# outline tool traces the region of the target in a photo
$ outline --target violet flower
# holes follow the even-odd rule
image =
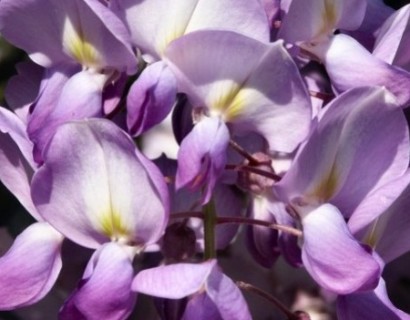
[[[233,134],[241,135],[252,132],[260,133],[268,142],[271,151],[292,152],[303,139],[307,136],[311,120],[311,107],[307,92],[294,64],[280,42],[266,44],[233,32],[221,31],[198,31],[173,41],[165,52],[165,60],[178,80],[179,91],[186,93],[198,116],[198,123],[182,143],[178,158],[179,167],[177,175],[177,187],[195,183],[198,186],[207,185],[203,202],[209,200],[210,191],[222,172],[225,160],[225,151],[229,138],[227,125]],[[199,165],[199,161],[190,165],[193,152],[197,153],[194,158],[201,159],[203,155],[211,155]],[[203,131],[207,124],[209,135]],[[212,172],[209,168],[218,168]],[[190,179],[180,179],[183,177],[190,177]],[[202,178],[192,179],[196,176]],[[243,61],[248,62],[243,66]]]
[[[122,319],[131,311],[135,301],[134,295],[129,289],[133,275],[131,262],[135,254],[144,250],[145,246],[156,242],[161,236],[166,226],[169,212],[169,203],[166,187],[159,170],[136,150],[133,141],[115,125],[106,120],[91,120],[89,121],[68,123],[59,127],[50,142],[45,153],[43,166],[35,173],[32,183],[32,194],[33,200],[42,217],[69,239],[85,247],[97,249],[89,263],[82,280],[61,311],[63,317],[70,317],[79,313],[86,318],[94,318],[93,314],[109,319]],[[100,306],[101,296],[104,296],[104,304]],[[108,285],[110,281],[114,281],[116,286]]]
[[[302,257],[303,262],[308,271],[321,286],[339,294],[344,294],[372,289],[377,285],[380,274],[380,268],[372,253],[370,248],[359,243],[350,232],[345,220],[353,214],[355,210],[371,191],[398,178],[404,174],[407,168],[409,159],[408,150],[408,130],[403,113],[395,104],[392,95],[382,88],[359,88],[347,92],[336,99],[322,112],[317,127],[313,130],[309,139],[300,151],[290,169],[275,188],[287,199],[294,211],[295,217],[302,225],[303,232]]]

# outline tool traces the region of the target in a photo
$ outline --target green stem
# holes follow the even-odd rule
[[[214,203],[211,199],[211,201],[203,207],[204,217],[204,246],[205,244],[204,252],[204,256],[205,260],[216,258],[215,234],[215,228],[217,223],[217,219],[215,207]]]

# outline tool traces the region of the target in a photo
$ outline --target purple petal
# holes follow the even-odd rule
[[[2,34],[5,38],[16,46],[23,49],[31,55],[32,60],[41,65],[47,67],[54,63],[58,63],[67,60],[62,50],[61,27],[58,22],[59,19],[63,24],[63,16],[58,4],[53,4],[53,1],[46,0],[42,1],[24,0],[17,1],[11,0],[7,0],[0,3],[0,29]],[[43,10],[46,6],[50,10]],[[28,35],[29,30],[33,34]]]
[[[218,215],[222,215],[226,217],[235,217],[240,216],[243,210],[243,195],[234,188],[230,186],[223,184],[218,184],[215,188],[213,193],[215,208]],[[217,249],[220,250],[226,249],[233,240],[237,233],[240,225],[234,224],[227,224],[225,225],[217,225],[215,230],[216,240],[215,244]],[[201,247],[204,248],[203,242],[201,240]]]
[[[103,91],[103,106],[104,114],[109,118],[114,115],[116,115],[117,108],[121,100],[121,97],[125,89],[127,83],[128,77],[124,72],[118,78],[111,82],[106,84]]]
[[[410,236],[409,232],[410,224],[410,216],[408,213],[408,209],[410,205],[410,187],[408,184],[394,203],[375,221],[375,225],[370,226],[372,233],[368,236],[375,246],[375,249],[385,262],[387,263],[397,258],[410,250]],[[397,190],[397,186],[391,186],[392,188]],[[398,187],[402,190],[402,185]],[[406,179],[408,182],[408,177]]]
[[[410,93],[408,89],[410,85],[410,74],[402,69],[388,64],[374,56],[363,47],[354,39],[346,35],[340,34],[332,37],[330,42],[307,49],[317,56],[324,64],[334,87],[340,92],[353,88],[363,86],[364,84],[375,86],[384,86],[395,95],[399,104],[405,107],[410,103]]]
[[[405,320],[409,320],[410,316],[397,308],[391,303],[388,297],[384,280],[380,279],[378,286],[372,291],[337,297],[337,315],[339,320],[351,320],[374,319]]]
[[[365,198],[355,210],[353,214],[349,219],[348,224],[349,228],[353,234],[362,234],[364,230],[379,218],[381,214],[386,215],[390,215],[385,213],[393,204],[397,210],[398,214],[403,208],[398,203],[406,199],[406,195],[409,191],[406,190],[410,182],[410,172],[406,172],[404,175],[390,182],[375,190],[365,197]],[[385,217],[384,216],[383,220],[390,219]],[[393,211],[396,212],[394,208]]]
[[[258,263],[267,268],[271,268],[279,256],[280,254],[278,247],[278,232],[269,228],[261,226],[247,226],[247,245],[252,256]],[[273,215],[270,211],[269,203],[267,198],[263,196],[254,196],[248,208],[250,218],[276,223],[276,221]]]
[[[211,274],[207,280],[206,287],[206,291],[211,300],[215,303],[217,309],[218,309],[222,319],[251,320],[252,318],[249,311],[248,306],[240,290],[232,280],[221,272],[217,266],[215,266]]]
[[[25,123],[27,119],[29,106],[36,98],[38,96],[40,83],[44,72],[43,68],[30,61],[24,61],[16,65],[16,69],[18,74],[10,78],[5,89],[5,97],[8,105]]]
[[[276,20],[280,20],[280,15],[281,11],[280,4],[281,0],[262,0],[261,2],[265,10],[269,22],[269,26],[273,27],[274,23]]]
[[[135,148],[135,153],[138,160],[145,169],[151,179],[151,182],[154,186],[162,203],[164,210],[165,208],[166,217],[163,221],[163,225],[161,226],[161,230],[165,230],[168,222],[168,214],[170,211],[171,203],[168,186],[165,182],[164,176],[159,168],[155,164]]]
[[[0,28],[2,35],[12,43],[28,52],[33,61],[41,65],[47,67],[63,62],[71,63],[73,60],[78,63],[93,68],[113,67],[119,70],[126,70],[131,73],[136,72],[136,61],[129,42],[129,36],[125,27],[115,15],[99,1],[85,0],[66,1],[44,0],[25,0],[13,1],[5,0],[0,3]]]
[[[359,291],[371,290],[377,285],[381,272],[380,267],[368,248],[362,245],[353,238],[341,214],[336,207],[329,204],[324,204],[310,212],[302,219],[303,233],[302,259],[306,268],[319,285],[326,289],[339,294],[347,294]]]
[[[353,31],[346,32],[361,43],[367,50],[371,51],[374,47],[375,39],[378,34],[378,30],[392,13],[394,13],[394,9],[387,5],[381,0],[367,0],[367,4],[366,11],[363,21],[359,28]]]
[[[28,137],[26,131],[26,127],[22,120],[15,114],[8,110],[0,106],[0,132],[5,134],[9,134],[11,138],[16,144],[24,156],[26,160],[31,166],[33,168],[36,166],[32,158],[32,152],[33,146]]]
[[[292,266],[296,268],[299,268],[303,266],[303,263],[301,257],[301,250],[298,237],[294,235],[284,232],[279,232],[279,237],[278,242],[280,250],[285,260]],[[289,226],[296,229],[300,228],[297,223],[286,210],[284,203],[279,202],[271,204],[272,212],[278,224]]]
[[[263,43],[236,33],[224,31],[197,31],[172,42],[165,52],[166,61],[178,80],[179,90],[187,94],[194,107],[208,108],[210,116],[218,116],[226,122],[231,124],[234,132],[244,133],[255,132],[259,133],[268,140],[271,150],[287,152],[292,152],[308,133],[311,120],[311,106],[309,97],[296,66],[280,41],[271,44]],[[247,62],[244,66],[243,60]]]
[[[129,131],[133,136],[137,136],[159,123],[169,114],[174,104],[176,97],[176,81],[172,73],[164,63],[160,61],[150,65],[145,69],[137,80],[131,87],[127,99],[127,124]]]
[[[57,75],[54,84],[54,79],[48,83],[40,98],[37,102],[33,113],[30,118],[28,126],[28,132],[31,139],[35,144],[35,157],[38,162],[42,158],[41,154],[58,127],[60,125],[71,120],[83,119],[90,117],[98,117],[102,115],[102,92],[106,79],[106,75],[95,74],[85,71],[76,74],[65,82]]]
[[[1,182],[7,187],[26,209],[32,215],[38,220],[42,220],[35,207],[31,198],[30,182],[33,174],[35,166],[32,157],[32,145],[27,136],[24,125],[20,119],[14,114],[6,109],[0,107],[0,177]]]
[[[131,285],[133,274],[132,259],[126,251],[131,248],[124,248],[115,243],[110,243],[103,246],[95,252],[87,266],[83,278],[74,292],[68,299],[59,314],[59,319],[67,320],[72,319],[105,319],[110,320],[125,319],[131,312],[136,301],[136,294],[131,291]]]
[[[133,0],[110,1],[113,9],[126,22],[130,29],[134,43],[143,53],[148,61],[158,60],[169,43],[187,33],[202,29],[225,30],[231,30],[265,42],[269,41],[269,25],[264,9],[258,1],[240,0],[203,0],[187,1],[181,0],[173,1],[171,6],[169,1],[155,0],[137,2]],[[147,19],[147,17],[155,17],[155,19]]]
[[[156,242],[164,230],[168,215],[166,200],[161,194],[166,187],[165,185],[159,190],[155,186],[165,184],[163,176],[158,180],[159,173],[151,177],[146,165],[136,155],[137,151],[131,138],[110,121],[104,120],[92,120],[81,122],[73,122],[60,126],[50,143],[45,154],[45,163],[35,174],[32,184],[32,194],[33,200],[42,216],[70,239],[84,246],[94,248],[109,240],[121,240],[138,246]],[[159,181],[152,182],[154,178]]]
[[[398,66],[408,70],[410,69],[410,61],[408,55],[408,49],[410,45],[410,27],[409,23],[410,15],[410,5],[407,5],[398,10],[387,19],[381,28],[378,34],[373,52],[373,55],[380,59],[385,61],[390,64]]]
[[[209,275],[216,264],[216,260],[210,260],[199,264],[182,263],[156,267],[157,268],[147,269],[139,272],[134,279],[132,285],[132,290],[157,297],[172,299],[179,299],[195,293],[203,288]]]
[[[369,89],[366,94],[364,89],[357,98],[364,98],[363,105],[359,106],[356,99],[355,111],[349,117],[345,124],[340,142],[340,146],[336,156],[336,167],[344,171],[348,168],[349,172],[340,191],[331,201],[346,215],[352,214],[355,207],[369,192],[401,176],[406,172],[409,161],[408,147],[409,143],[409,134],[406,120],[402,112],[391,100],[391,95],[382,89]],[[369,165],[368,159],[373,159]],[[354,105],[353,100],[349,100]],[[356,93],[361,92],[357,89]]]
[[[201,187],[205,185],[205,189],[202,202],[205,203],[210,200],[214,186],[224,170],[226,162],[226,151],[229,141],[229,132],[225,124],[219,118],[210,118],[206,117],[198,122],[191,132],[183,141],[178,153],[178,168],[176,176],[176,188],[179,189],[183,187],[187,187],[193,190],[197,190]]]
[[[33,304],[42,299],[50,290],[54,284],[61,269],[62,264],[61,261],[60,250],[63,238],[59,233],[46,223],[36,223],[24,230],[15,240],[11,248],[4,256],[0,258],[0,310],[8,310]]]
[[[297,157],[291,168],[277,186],[279,190],[284,192],[289,200],[300,195],[322,202],[331,202],[337,206],[346,217],[350,217],[354,210],[369,192],[401,176],[406,170],[409,162],[408,145],[408,129],[402,110],[395,105],[393,97],[385,89],[374,87],[361,87],[349,91],[336,98],[324,111],[318,125],[312,133],[308,141]],[[368,162],[369,156],[373,161]]]
[[[104,67],[113,67],[120,71],[124,71],[128,74],[134,74],[137,70],[137,59],[135,56],[131,43],[131,38],[128,29],[118,17],[109,9],[99,1],[89,0],[83,0],[85,4],[84,12],[79,13],[85,16],[80,17],[81,24],[85,23],[82,27],[89,31],[89,38],[95,45],[98,52],[104,56],[105,63]],[[89,9],[92,13],[89,17],[85,14]],[[94,16],[98,19],[93,20]],[[111,49],[115,47],[115,51]]]
[[[349,30],[353,30],[358,28],[362,22],[366,11],[366,0],[349,0],[333,1],[321,0],[315,1],[293,0],[283,21],[279,34],[279,38],[282,38],[291,43],[315,41],[319,41],[332,34],[335,29]]]
[[[215,320],[223,320],[219,312],[214,303],[205,292],[201,292],[203,293],[194,294],[189,300],[186,307],[182,320],[206,320],[210,319]]]
[[[27,119],[27,131],[29,136],[31,136],[31,140],[37,140],[31,135],[46,132],[49,126],[44,126],[49,115],[56,108],[56,103],[59,99],[62,91],[71,76],[78,72],[78,67],[68,65],[66,66],[60,66],[53,68],[46,69],[44,72],[43,79],[40,86],[40,92],[35,102],[30,107],[30,113]],[[41,163],[42,161],[41,151],[39,147],[35,145],[34,150],[34,158],[37,163]],[[47,142],[43,142],[44,145]]]

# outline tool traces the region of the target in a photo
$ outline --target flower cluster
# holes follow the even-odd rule
[[[6,40],[27,53],[30,59],[20,64],[6,87],[7,107],[0,107],[0,179],[37,221],[18,235],[8,252],[0,258],[0,310],[11,310],[38,303],[54,286],[62,268],[62,243],[68,241],[94,251],[77,285],[60,309],[58,319],[128,319],[140,294],[154,296],[162,319],[253,319],[241,290],[261,291],[250,284],[234,281],[219,265],[218,254],[232,243],[240,230],[245,232],[246,249],[263,268],[272,268],[280,255],[293,267],[304,268],[321,289],[335,296],[337,319],[410,319],[409,315],[395,307],[389,300],[382,274],[384,266],[410,250],[410,218],[409,129],[403,109],[410,105],[409,5],[396,11],[377,0],[0,0],[0,33]],[[152,251],[161,254],[161,262],[142,270],[133,264],[134,259]],[[270,297],[289,320],[310,318],[308,312],[294,312]]]

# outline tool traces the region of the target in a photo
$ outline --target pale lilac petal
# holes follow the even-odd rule
[[[267,268],[271,268],[276,261],[280,254],[278,247],[278,232],[264,226],[247,226],[247,246],[252,256],[258,263]],[[270,211],[269,203],[267,198],[263,196],[253,196],[248,208],[249,216],[250,218],[265,221],[272,223],[276,223],[274,216]]]
[[[233,32],[211,31],[197,31],[172,42],[165,52],[166,61],[178,80],[179,90],[187,94],[194,107],[207,107],[211,116],[219,116],[226,122],[232,124],[233,130],[240,133],[257,132],[264,136],[269,142],[271,150],[290,152],[305,138],[309,130],[311,118],[311,106],[307,91],[302,81],[296,66],[280,42],[266,44]]]
[[[251,320],[252,318],[249,311],[248,306],[240,290],[232,280],[221,272],[217,266],[215,266],[206,283],[206,290],[207,294],[214,303],[219,311],[222,319]]]
[[[369,240],[374,245],[377,252],[381,257],[387,263],[397,258],[410,250],[410,236],[409,232],[410,224],[410,215],[408,209],[410,205],[410,187],[408,184],[394,203],[375,221],[376,225],[369,226],[370,230]],[[393,188],[398,189],[394,185]]]
[[[0,258],[0,310],[8,310],[33,304],[43,298],[50,290],[54,284],[61,269],[62,264],[61,259],[60,250],[63,238],[61,234],[56,231],[46,223],[36,223],[24,230],[15,240],[11,248],[4,256]]]
[[[350,30],[354,30],[358,28],[362,22],[366,11],[366,0],[341,0],[337,1],[317,0],[310,1],[300,0],[293,0],[283,21],[278,37],[284,39],[288,42],[293,43],[315,41],[319,41],[332,34],[335,29]]]
[[[171,203],[168,186],[165,182],[165,178],[160,169],[150,160],[137,149],[135,149],[135,153],[138,160],[148,173],[152,183],[162,203],[166,216],[163,220],[163,223],[159,230],[165,230],[168,223],[168,216],[171,207]],[[157,221],[157,225],[159,225],[159,221]]]
[[[85,2],[84,10],[80,19],[84,29],[89,33],[85,37],[89,39],[104,58],[104,63],[106,67],[113,67],[120,71],[125,71],[129,74],[134,74],[137,70],[137,59],[133,51],[131,44],[131,37],[127,28],[119,18],[109,9],[99,1],[89,0],[81,0]],[[93,13],[89,16],[84,13],[89,10]],[[94,22],[94,16],[96,17]]]
[[[170,112],[176,100],[177,87],[176,80],[169,68],[161,61],[150,65],[145,69],[135,83],[131,87],[127,99],[127,125],[131,135],[137,136],[161,122]]]
[[[410,71],[409,49],[410,43],[410,5],[407,5],[398,10],[387,19],[381,28],[378,34],[373,52],[374,56],[389,63],[403,68]]]
[[[223,320],[219,312],[214,303],[209,297],[206,292],[201,292],[203,293],[198,293],[193,295],[189,300],[186,306],[186,308],[182,318],[182,320],[206,320],[210,319],[215,320]]]
[[[198,31],[173,41],[168,47],[165,53],[165,60],[177,78],[179,91],[187,94],[190,101],[194,107],[208,107],[216,113],[220,108],[222,112],[229,106],[231,96],[238,90],[238,86],[245,82],[256,66],[258,62],[269,49],[269,45],[241,35],[236,33],[223,31]],[[246,65],[242,61],[247,61]]]
[[[251,131],[259,133],[268,141],[270,151],[291,152],[306,138],[310,128],[312,113],[312,108],[309,96],[295,64],[283,46],[281,42],[274,42],[267,50],[247,79],[237,96],[236,102],[244,104],[242,110],[232,122],[233,131],[239,134]]]
[[[134,279],[132,285],[132,290],[157,297],[172,299],[179,299],[192,294],[204,288],[206,281],[216,264],[216,260],[210,260],[199,264],[183,263],[175,264],[148,269],[139,272]]]
[[[228,217],[235,217],[240,216],[243,210],[243,194],[237,190],[233,187],[224,184],[220,184],[215,187],[213,194],[215,207],[217,215]],[[217,225],[215,231],[216,241],[215,245],[217,250],[221,250],[226,249],[228,245],[232,242],[239,229],[239,224],[226,224],[224,225]],[[202,242],[201,247],[204,248],[204,244]]]
[[[336,207],[329,204],[324,204],[310,212],[302,219],[303,233],[302,260],[307,270],[320,286],[337,294],[347,294],[359,291],[371,290],[377,286],[381,272],[380,267],[378,263],[371,253],[371,250],[358,242],[353,237],[348,229],[343,217]]]
[[[196,6],[192,16],[186,29],[185,34],[190,32],[207,29],[233,31],[263,42],[269,42],[269,24],[263,7],[259,1],[251,0],[199,0]]]
[[[25,50],[35,62],[45,67],[47,67],[54,63],[57,63],[68,60],[62,50],[61,31],[58,20],[63,18],[58,3],[56,8],[52,1],[46,0],[42,1],[26,0],[14,1],[16,0],[6,0],[0,2],[0,31],[5,38],[16,46]],[[49,10],[43,10],[46,6]],[[33,34],[28,35],[29,30]]]
[[[338,207],[345,216],[350,216],[354,210],[369,192],[402,175],[407,169],[409,160],[408,147],[408,129],[402,110],[394,104],[394,98],[385,89],[376,87],[362,87],[348,91],[337,98],[322,112],[320,121],[284,178],[278,183],[277,188],[286,195],[288,200],[301,195],[322,202],[330,201]]]
[[[179,145],[174,136],[173,131],[172,125],[171,114],[169,114],[164,121],[155,126],[150,130],[144,133],[140,140],[141,144],[141,150],[147,157],[151,159],[155,159],[159,157],[163,154],[170,158],[175,159],[177,158],[177,154],[179,147]]]
[[[16,144],[25,158],[28,163],[35,169],[35,164],[32,158],[32,152],[33,146],[28,137],[26,131],[26,126],[20,118],[15,114],[7,109],[0,107],[0,132],[5,134],[9,134],[11,138]]]
[[[205,203],[209,201],[216,183],[220,177],[225,167],[226,161],[226,151],[229,141],[229,133],[225,124],[217,118],[210,118],[206,117],[198,122],[188,136],[183,140],[178,153],[178,167],[175,185],[177,189],[185,187],[195,191],[205,185],[205,189],[202,202]]]
[[[336,156],[336,167],[342,171],[349,170],[342,188],[332,201],[345,215],[351,215],[356,206],[369,192],[401,176],[406,172],[409,161],[409,155],[408,151],[409,139],[408,126],[402,111],[392,101],[391,96],[385,89],[370,89],[366,98],[364,89],[360,95],[366,99],[361,106],[351,100],[352,105],[356,104],[355,109],[345,124],[339,143],[339,149]],[[372,159],[370,164],[368,159]]]
[[[298,268],[302,267],[303,263],[301,257],[301,250],[298,237],[294,235],[290,234],[286,232],[279,232],[279,237],[278,242],[280,250],[285,260],[292,266]],[[270,206],[271,208],[271,212],[275,218],[277,223],[283,225],[298,229],[300,228],[294,218],[287,212],[285,204],[281,202],[271,202]]]
[[[32,156],[32,150],[33,146],[29,140],[25,131],[25,127],[21,120],[14,114],[8,110],[0,107],[0,177],[1,182],[7,187],[26,209],[34,217],[38,220],[42,219],[39,215],[32,201],[30,193],[30,184],[31,178],[34,172],[35,166]]]
[[[29,121],[31,117],[40,117],[43,121],[49,112],[55,107],[55,102],[58,101],[60,95],[62,90],[69,79],[77,73],[81,71],[79,66],[67,65],[57,65],[59,66],[44,69],[43,76],[40,84],[39,93],[37,98],[35,102],[30,106],[30,110]],[[42,109],[47,107],[46,111]],[[37,104],[39,106],[37,109]]]
[[[384,86],[396,96],[399,104],[405,107],[410,103],[410,93],[408,89],[410,85],[410,74],[402,69],[388,64],[374,56],[363,47],[354,39],[344,34],[340,34],[335,36],[327,43],[313,47],[307,48],[309,51],[318,56],[325,66],[334,87],[340,92],[356,87],[360,87],[364,85]]]
[[[54,87],[55,83],[49,83],[50,89],[46,88],[39,100],[36,104],[35,109],[29,120],[28,131],[30,138],[35,143],[35,157],[36,161],[41,161],[43,150],[60,125],[71,120],[80,120],[85,118],[102,116],[102,91],[106,80],[106,76],[101,74],[94,74],[84,71],[76,74],[67,80],[63,85],[60,90],[50,91]],[[57,98],[51,102],[52,97]]]
[[[49,115],[56,107],[56,103],[59,99],[62,91],[71,76],[75,75],[79,70],[78,66],[66,65],[45,69],[40,86],[39,94],[35,102],[31,105],[29,110],[30,112],[27,117],[27,131],[30,137],[31,132],[37,132],[46,131],[48,126],[44,126]],[[41,150],[39,151],[35,145],[34,158],[37,163],[42,163]]]
[[[10,78],[7,83],[4,94],[8,105],[25,123],[28,115],[28,109],[30,104],[35,101],[36,97],[38,96],[40,83],[44,72],[43,68],[30,61],[23,61],[16,65],[16,70],[18,74]]]
[[[389,6],[384,3],[383,0],[367,0],[366,12],[362,23],[359,28],[353,31],[347,32],[350,35],[357,40],[369,51],[373,50],[378,30],[383,24],[389,16],[395,12],[395,10]]]
[[[269,25],[264,9],[257,0],[195,0],[191,1],[179,0],[168,1],[156,0],[145,1],[127,0],[110,0],[112,9],[125,21],[130,29],[134,44],[145,54],[144,58],[149,61],[158,60],[169,43],[187,33],[202,29],[225,30],[231,30],[254,38],[263,41],[269,41]],[[156,17],[150,19],[146,17]]]
[[[280,6],[281,0],[262,0],[261,2],[265,10],[269,22],[269,26],[272,28],[274,24],[275,20],[280,20],[280,16],[281,10]]]
[[[393,212],[397,210],[392,208],[393,211],[389,209],[392,205],[400,211],[405,208],[405,204],[401,209],[398,203],[406,199],[407,190],[406,190],[410,182],[410,172],[406,172],[404,175],[384,185],[367,195],[355,210],[353,214],[349,219],[348,224],[349,228],[353,234],[362,234],[362,232],[374,222],[376,222],[379,226],[379,222],[374,220],[379,218],[381,214],[386,215],[390,215],[383,213],[387,210]],[[373,231],[378,233],[379,228]],[[387,218],[381,218],[384,220]]]
[[[355,30],[359,28],[363,22],[368,4],[368,0],[342,0],[341,2],[343,3],[340,18],[336,26],[337,29],[346,30]],[[325,0],[325,2],[329,3],[329,1]]]
[[[42,216],[70,239],[84,246],[94,248],[107,241],[120,239],[138,246],[156,242],[163,232],[168,214],[163,197],[158,194],[167,187],[164,187],[159,190],[154,186],[166,183],[162,179],[153,183],[150,173],[136,155],[137,151],[131,138],[114,124],[106,120],[91,120],[80,122],[73,122],[60,126],[50,143],[45,154],[45,164],[38,170],[33,178],[32,187],[33,200]]]
[[[329,26],[326,20],[327,18],[325,0],[308,1],[298,0],[292,0],[287,12],[283,20],[277,37],[283,39],[288,43],[295,43],[309,41],[315,38],[329,34],[335,26],[335,21],[330,21]],[[335,2],[335,6],[338,10],[338,15],[334,17],[336,19],[340,16],[340,6],[341,2]]]
[[[37,211],[32,201],[30,193],[30,184],[31,178],[34,172],[32,167],[28,163],[18,147],[10,136],[6,134],[0,134],[0,180],[7,188],[19,201],[30,214],[38,220],[42,220]]]
[[[13,1],[5,0],[0,3],[0,29],[3,36],[15,45],[25,50],[35,62],[45,67],[64,62],[70,63],[74,61],[85,66],[98,68],[111,67],[121,70],[126,70],[131,73],[136,72],[136,61],[129,42],[129,36],[125,27],[115,15],[99,1],[85,0],[66,1],[46,0],[27,0]]]
[[[136,294],[131,291],[131,284],[134,274],[131,258],[126,250],[128,249],[114,243],[109,243],[99,248],[90,259],[82,279],[73,293],[68,299],[62,309],[60,310],[59,319],[65,320],[74,319],[102,319],[113,320],[126,319],[131,312],[136,301]]]
[[[337,301],[337,315],[339,320],[351,320],[374,319],[405,320],[410,320],[410,315],[405,313],[397,308],[391,303],[387,294],[386,287],[384,280],[380,279],[378,286],[372,291],[362,293],[358,293],[344,296],[338,296]]]

